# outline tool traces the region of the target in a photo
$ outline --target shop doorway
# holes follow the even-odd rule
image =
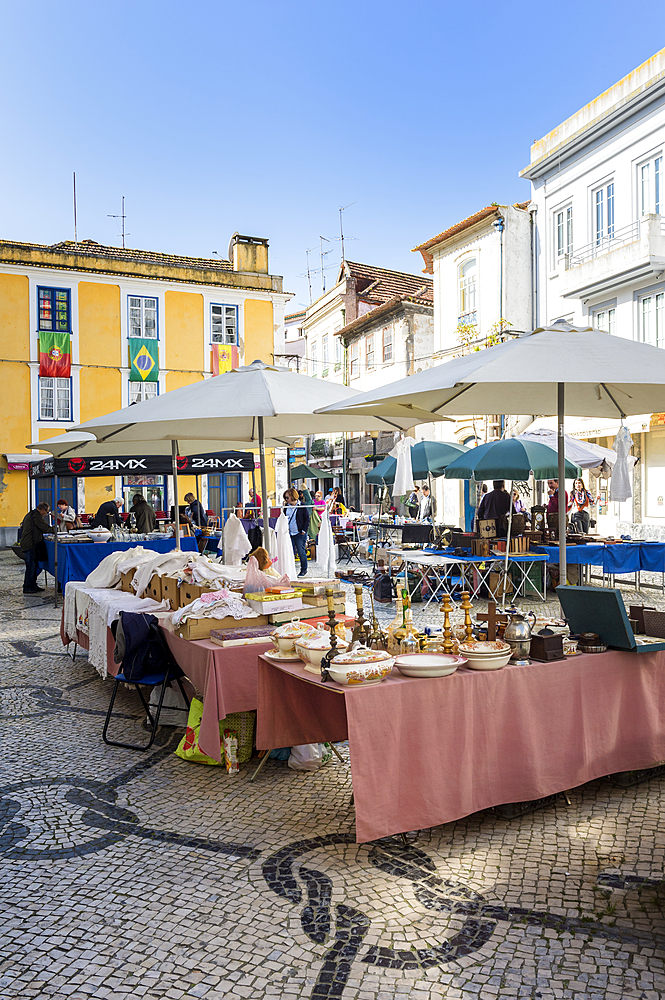
[[[165,477],[155,476],[129,476],[123,478],[123,485],[122,489],[125,511],[130,511],[133,496],[140,493],[155,511],[166,511],[166,482]]]
[[[214,511],[217,516],[226,517],[230,509],[235,510],[238,505],[242,503],[241,474],[209,474],[208,479],[208,501],[209,509]]]

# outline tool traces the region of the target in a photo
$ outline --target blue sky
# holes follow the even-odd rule
[[[637,9],[615,1],[532,5],[492,2],[295,2],[239,4],[140,0],[86,3],[5,0],[0,5],[0,64],[2,68],[2,155],[0,159],[0,238],[48,243],[72,237],[72,170],[77,172],[79,237],[118,245],[120,198],[126,196],[128,246],[198,256],[225,255],[232,232],[268,237],[271,247],[270,267],[296,295],[287,308],[293,312],[308,301],[304,249],[317,247],[320,235],[333,239],[327,265],[339,264],[339,206],[354,203],[345,211],[346,257],[377,265],[417,272],[422,264],[411,248],[491,202],[527,200],[530,187],[516,175],[528,162],[530,144],[665,45],[662,5],[646,0]],[[313,275],[314,294],[321,292],[320,275]],[[326,274],[328,286],[334,279],[334,266]]]

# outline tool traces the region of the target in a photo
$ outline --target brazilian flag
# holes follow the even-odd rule
[[[158,381],[159,370],[158,355],[158,341],[139,338],[129,338],[130,367],[130,381],[141,382],[149,381],[154,382]]]

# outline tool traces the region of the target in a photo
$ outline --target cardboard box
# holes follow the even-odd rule
[[[172,610],[177,610],[180,606],[179,600],[180,594],[180,589],[178,585],[178,581],[174,578],[163,576],[161,577],[162,595],[162,600],[168,600]]]
[[[302,599],[303,603],[316,607],[327,607],[327,596],[311,595],[303,592]],[[333,599],[335,603],[345,602],[345,593],[342,591],[335,591],[333,594]]]
[[[133,568],[128,571],[121,574],[121,590],[130,593],[135,593],[131,586],[131,582],[137,569]]]
[[[256,617],[237,620],[231,617],[219,618],[190,618],[175,627],[175,633],[181,638],[192,640],[208,638],[212,629],[227,629],[269,625],[268,618],[262,615]]]
[[[493,593],[496,597],[503,596],[504,590],[504,581],[505,583],[505,593],[509,594],[513,593],[513,584],[511,579],[509,578],[503,581],[503,574],[499,572],[491,572],[489,575],[489,586]]]
[[[284,599],[273,601],[253,600],[246,596],[245,599],[252,610],[262,614],[268,615],[277,614],[281,612],[299,612],[304,606],[299,595],[294,598]]]
[[[144,596],[152,599],[158,602],[162,602],[162,579],[158,574],[154,574],[150,581]]]
[[[298,611],[288,612],[282,612],[269,615],[269,620],[271,624],[279,625],[295,619],[302,620],[323,620],[321,615],[322,609],[318,607],[308,606]],[[346,606],[344,602],[334,605],[335,614],[338,619],[345,616]],[[323,616],[327,621],[327,614]]]

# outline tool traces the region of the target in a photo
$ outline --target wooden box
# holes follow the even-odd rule
[[[563,649],[563,638],[561,634],[547,635],[541,635],[537,633],[532,635],[530,647],[530,657],[543,662],[547,662],[557,660],[564,659],[565,655]]]
[[[495,519],[478,519],[478,532],[481,538],[495,538],[497,534],[497,527]]]
[[[472,553],[474,556],[489,557],[493,540],[486,538],[473,538],[471,542],[472,549]]]
[[[190,640],[204,639],[208,638],[212,629],[235,629],[247,627],[264,626],[269,624],[268,617],[261,615],[256,617],[237,620],[231,617],[226,617],[222,619],[214,618],[189,618],[174,629],[179,637]]]
[[[134,593],[131,583],[137,569],[133,568],[128,571],[121,574],[121,590],[130,593]]]
[[[158,574],[154,574],[150,581],[144,596],[159,602],[163,601],[162,594],[162,579]]]
[[[498,572],[491,572],[489,575],[489,586],[495,598],[503,595],[505,586],[505,593],[509,594],[513,593],[513,584],[510,578],[504,579],[502,573]]]

